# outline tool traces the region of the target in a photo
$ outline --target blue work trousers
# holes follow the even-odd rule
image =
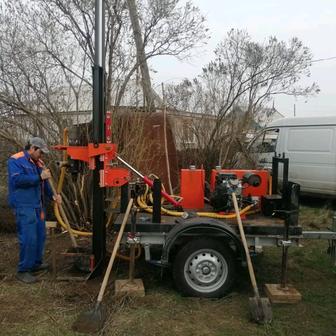
[[[41,209],[29,208],[16,208],[15,211],[20,251],[19,257],[18,272],[28,272],[42,264],[46,234],[45,223],[43,213],[41,217]]]

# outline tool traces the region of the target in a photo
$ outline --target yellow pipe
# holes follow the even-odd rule
[[[59,194],[62,190],[63,185],[66,171],[66,167],[62,165],[61,170],[61,171],[59,179],[57,186],[57,191]],[[68,128],[65,128],[63,131],[63,145],[68,146],[69,143],[68,138]],[[68,158],[67,151],[63,151],[63,162],[67,161]]]
[[[198,212],[195,214],[201,217],[206,217],[220,219],[231,219],[236,218],[236,214],[222,215],[217,213],[207,212]],[[150,213],[154,212],[153,211],[152,207],[147,205],[144,201],[142,196],[138,196],[137,201],[137,202],[142,209]],[[182,216],[184,212],[173,211],[166,209],[163,207],[161,207],[161,211],[165,214],[173,216]],[[240,211],[240,215],[242,215],[246,213],[254,207],[254,205],[249,205]],[[144,193],[147,194],[147,191]]]
[[[61,194],[65,177],[66,169],[67,168],[63,166],[61,169],[60,176],[57,184],[57,188],[56,189],[58,194]],[[66,230],[68,229],[67,226],[64,221],[60,214],[59,209],[56,202],[54,204],[54,213],[59,224]],[[73,234],[77,236],[84,236],[88,237],[92,236],[92,232],[87,232],[76,230],[71,228]],[[68,144],[68,130],[66,127],[63,131],[63,143],[66,147]],[[65,150],[63,153],[63,161],[67,161],[67,153]]]
[[[201,217],[206,217],[220,219],[231,219],[236,218],[236,214],[225,215],[217,214],[219,213],[207,212],[197,212],[196,214]],[[150,213],[152,213],[153,212],[152,207],[147,205],[145,201],[145,198],[146,200],[149,189],[150,188],[146,185],[145,193],[137,198],[137,201],[141,208],[146,211]],[[161,211],[166,214],[168,215],[177,216],[182,216],[183,212],[173,211],[166,209],[163,207],[161,207]],[[240,215],[242,215],[246,213],[255,206],[253,205],[249,205],[240,211]],[[153,200],[152,195],[150,192],[149,197],[153,204]]]

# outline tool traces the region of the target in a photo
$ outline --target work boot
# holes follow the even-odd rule
[[[37,282],[37,281],[36,277],[31,274],[32,273],[26,272],[18,272],[16,276],[17,279],[22,282],[29,284]]]
[[[49,268],[49,264],[45,263],[41,263],[43,264],[38,265],[34,267],[33,267],[32,271],[33,273],[41,271],[48,270]]]

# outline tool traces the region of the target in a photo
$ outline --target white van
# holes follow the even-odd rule
[[[302,194],[314,195],[324,197],[336,197],[336,116],[328,117],[285,118],[273,122],[257,135],[252,141],[249,147],[250,152],[258,153],[257,158],[258,166],[265,168],[271,168],[272,164],[272,158],[275,153],[282,156],[284,154],[286,158],[289,158],[289,180],[300,184]],[[282,176],[280,170],[278,176]]]

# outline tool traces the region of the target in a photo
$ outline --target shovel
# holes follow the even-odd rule
[[[133,203],[133,199],[131,198],[128,204],[116,241],[109,262],[98,296],[96,303],[94,308],[86,312],[81,313],[73,324],[72,329],[78,332],[87,333],[94,333],[99,331],[103,326],[105,322],[106,318],[106,311],[102,305],[102,301],[105,290],[107,286],[108,281],[111,271],[122,237],[131,209]]]
[[[248,248],[243,226],[240,215],[239,211],[238,204],[235,192],[232,192],[232,197],[237,219],[240,234],[243,244],[246,256],[249,274],[254,293],[254,297],[249,298],[249,306],[252,319],[256,322],[260,324],[264,324],[272,322],[272,311],[270,302],[268,298],[261,298],[259,292],[256,281],[255,275]]]

